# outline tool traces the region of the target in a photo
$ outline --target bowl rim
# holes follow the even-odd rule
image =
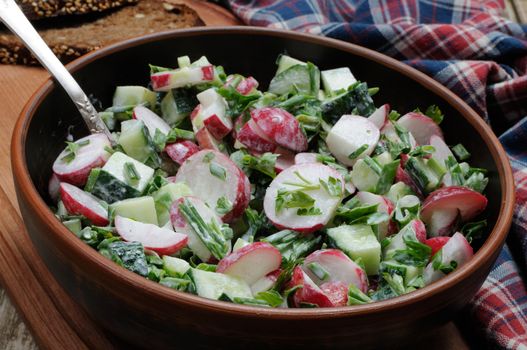
[[[406,76],[432,92],[459,112],[480,135],[487,146],[497,167],[501,190],[501,200],[500,211],[494,227],[482,246],[470,261],[464,266],[429,286],[398,297],[369,304],[346,307],[307,309],[287,309],[261,308],[212,300],[168,288],[125,269],[109,261],[95,250],[81,241],[59,222],[39,194],[30,177],[25,157],[25,141],[29,125],[38,107],[55,86],[52,77],[43,83],[29,100],[21,112],[14,129],[11,144],[11,154],[13,175],[18,183],[17,193],[31,205],[41,221],[52,234],[49,238],[65,256],[75,254],[75,265],[89,264],[91,269],[97,271],[98,279],[119,281],[122,288],[137,288],[165,303],[184,305],[210,312],[219,312],[236,316],[281,319],[323,319],[367,315],[392,310],[396,310],[438,295],[444,290],[459,284],[495,255],[504,242],[511,224],[514,207],[514,180],[508,158],[501,144],[490,128],[477,113],[456,95],[438,82],[409,66],[385,55],[363,47],[335,39],[285,30],[245,26],[233,26],[231,27],[203,27],[173,30],[139,37],[116,43],[85,55],[68,64],[67,69],[74,72],[99,59],[119,51],[151,42],[203,35],[255,35],[276,37],[317,44],[347,52],[373,61]]]

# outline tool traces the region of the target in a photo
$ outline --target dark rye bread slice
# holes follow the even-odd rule
[[[93,12],[100,12],[119,7],[128,4],[135,3],[139,0],[16,0],[26,16],[31,20],[53,17],[64,15],[74,15],[85,14]]]
[[[94,14],[90,15],[82,22],[74,21],[70,18],[62,17],[53,20],[42,28],[38,28],[40,34],[58,57],[64,62],[68,62],[88,52],[116,42],[146,34],[181,28],[204,25],[196,12],[186,5],[166,2],[161,0],[141,0],[135,5],[127,6],[93,18]],[[0,64],[11,64],[37,65],[38,62],[25,47],[19,39],[5,29],[0,32]],[[62,23],[60,28],[56,27],[58,22]]]

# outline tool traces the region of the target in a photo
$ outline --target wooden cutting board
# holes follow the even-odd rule
[[[11,173],[9,152],[11,134],[16,120],[23,107],[33,93],[49,76],[45,71],[39,68],[12,66],[0,66],[0,141],[0,181],[0,207],[3,211],[0,220],[0,281],[33,336],[34,340],[41,349],[106,349],[129,348],[106,332],[88,317],[81,307],[64,292],[40,259],[26,232],[19,214]],[[452,322],[436,331],[433,336],[423,339],[414,345],[416,349],[424,347],[431,349],[470,349],[459,330]],[[177,2],[184,2],[198,12],[206,25],[237,25],[236,19],[222,8],[197,0],[170,0]]]

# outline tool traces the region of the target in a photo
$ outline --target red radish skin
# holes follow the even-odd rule
[[[243,126],[245,122],[244,119],[244,117],[245,116],[241,115],[236,118],[233,126],[232,135],[233,139],[237,140],[237,134],[239,131]]]
[[[90,172],[94,168],[105,166],[104,165],[110,156],[106,149],[111,147],[110,142],[106,136],[102,134],[92,134],[76,141],[76,143],[90,142],[86,145],[81,147],[80,146],[75,157],[70,163],[68,163],[62,159],[70,152],[66,149],[61,152],[53,164],[53,171],[60,181],[69,183],[78,186],[83,186],[86,182]]]
[[[236,88],[237,91],[243,95],[247,95],[249,94],[256,89],[257,89],[259,84],[257,80],[251,76],[249,76],[241,81]]]
[[[150,76],[151,84],[154,91],[168,91],[171,89],[182,87],[189,85],[194,85],[214,80],[214,68],[211,64],[207,66],[199,67],[187,67],[170,71],[160,72],[152,74]],[[187,71],[184,75],[182,71]]]
[[[153,251],[161,255],[171,255],[177,252],[186,246],[188,241],[187,235],[170,230],[166,228],[161,228],[155,225],[140,222],[119,216],[116,216],[115,221],[115,226],[118,234],[126,241],[131,242],[133,241],[142,243],[145,249]]]
[[[170,80],[170,75],[168,74],[159,74],[155,75],[152,75],[151,78],[151,82],[154,89],[160,89],[168,85]]]
[[[253,151],[263,153],[268,152],[272,152],[278,147],[270,138],[265,135],[251,118],[237,133],[237,140],[249,149]]]
[[[280,251],[270,244],[265,242],[254,242],[243,247],[233,252],[220,260],[215,271],[221,273],[240,278],[250,285],[274,271],[279,269],[282,259]]]
[[[382,129],[386,123],[388,119],[388,116],[390,112],[390,106],[389,104],[385,104],[375,110],[368,118],[378,129]]]
[[[256,124],[268,138],[272,140],[278,145],[296,152],[302,152],[306,150],[308,146],[307,142],[307,138],[302,129],[297,119],[288,112],[282,109],[273,107],[263,107],[265,108],[256,109],[251,111],[251,116]]]
[[[395,178],[393,183],[402,182],[411,188],[412,190],[418,197],[422,198],[423,196],[421,191],[417,185],[415,183],[411,177],[401,165],[400,164],[397,168]],[[402,158],[401,161],[402,163]]]
[[[49,181],[48,186],[48,193],[53,202],[57,203],[60,198],[60,181],[56,174],[52,174]]]
[[[223,119],[216,114],[212,114],[204,119],[204,126],[207,128],[214,138],[219,139],[223,138],[230,133],[233,127],[231,122],[227,119]]]
[[[156,134],[156,130],[158,130],[166,136],[171,131],[171,127],[160,117],[155,113],[149,109],[145,107],[140,105],[135,107],[133,111],[133,119],[142,121],[148,130],[151,137],[153,138]]]
[[[212,150],[202,150],[188,158],[181,166],[176,175],[177,182],[185,182],[191,189],[193,194],[202,199],[212,208],[216,208],[217,202],[221,197],[225,197],[233,206],[232,210],[222,217],[222,221],[229,222],[241,216],[247,207],[250,200],[250,184],[246,175],[225,154]],[[224,180],[213,175],[210,171],[210,163],[205,161],[205,157],[212,153],[212,157],[211,161],[224,168],[226,176]]]
[[[305,164],[295,165],[283,171],[275,177],[267,189],[264,199],[264,211],[269,220],[279,229],[290,229],[304,233],[311,233],[325,226],[333,216],[344,192],[344,181],[340,173],[328,166],[318,163]],[[336,197],[331,195],[321,186],[317,189],[304,191],[305,193],[312,197],[315,201],[314,205],[322,212],[318,215],[300,216],[297,213],[297,208],[283,208],[278,214],[276,211],[276,200],[277,194],[280,189],[292,190],[297,188],[286,183],[296,183],[300,181],[295,172],[297,172],[311,183],[319,184],[321,179],[327,182],[330,176],[336,179],[342,184],[342,196]]]
[[[301,268],[309,277],[314,283],[320,286],[324,283],[331,282],[340,282],[346,285],[352,284],[365,293],[368,288],[368,280],[365,271],[345,254],[341,250],[335,249],[324,249],[322,250],[318,250],[310,254],[305,260]],[[329,275],[326,280],[320,280],[310,269],[308,264],[317,263],[325,269]]]
[[[320,288],[324,293],[331,301],[334,307],[342,306],[346,306],[348,301],[348,294],[349,290],[348,286],[344,283],[340,282],[329,282],[321,285]]]
[[[449,241],[450,237],[432,237],[434,238],[427,239],[425,242],[426,246],[427,245],[432,249],[431,256],[432,257]]]
[[[332,307],[334,306],[332,302],[324,292],[315,284],[310,279],[299,266],[294,269],[290,285],[290,287],[301,286],[301,288],[297,289],[294,294],[293,299],[294,303],[296,307],[300,307],[302,303],[316,304],[319,307]]]
[[[200,150],[198,146],[194,143],[185,139],[184,141],[179,141],[175,143],[167,145],[164,150],[171,159],[175,162],[180,165],[187,159],[191,156],[196,153]]]
[[[212,66],[205,66],[201,68],[204,80],[210,81],[214,79],[214,67]]]
[[[208,150],[206,149],[211,150],[220,151],[220,147],[221,141],[218,140],[214,138],[210,132],[204,127],[200,128],[195,134],[196,141],[197,141],[201,149]]]
[[[453,260],[457,263],[456,269],[460,268],[473,258],[473,249],[465,238],[466,237],[457,231],[444,245],[437,254],[441,253],[441,263],[446,266],[450,265]],[[433,260],[425,267],[424,276],[425,285],[428,285],[440,279],[446,274],[439,270],[435,270],[433,266]]]
[[[96,197],[68,183],[60,183],[60,193],[61,199],[68,213],[72,215],[81,215],[85,217],[97,226],[105,226],[109,224],[108,215],[108,211],[101,204]]]
[[[425,223],[429,223],[434,213],[438,210],[459,209],[459,213],[461,217],[461,221],[466,222],[477,216],[479,214],[486,208],[488,201],[486,197],[479,193],[468,188],[459,186],[450,186],[441,188],[433,192],[427,197],[423,203],[421,213],[421,218]]]
[[[189,117],[191,121],[192,122],[199,114],[201,112],[202,106],[201,104],[198,104],[193,110],[190,115]]]
[[[441,138],[444,138],[441,128],[429,117],[422,114],[414,112],[410,112],[401,117],[397,122],[400,125],[404,127],[413,135],[417,142],[421,145],[426,145],[430,144],[430,139],[433,134]]]

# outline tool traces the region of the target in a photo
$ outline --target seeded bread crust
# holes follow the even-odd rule
[[[100,12],[137,2],[139,0],[16,0],[19,5],[25,14],[29,19],[33,20],[64,15],[83,14],[94,12]]]
[[[62,62],[66,63],[88,52],[119,41],[147,34],[169,30],[204,25],[196,12],[184,4],[170,4],[161,0],[141,0],[135,5],[127,6],[111,12],[92,20],[61,28],[47,28],[39,31],[42,37]],[[39,65],[38,62],[19,40],[5,29],[0,32],[0,63],[7,64]]]

